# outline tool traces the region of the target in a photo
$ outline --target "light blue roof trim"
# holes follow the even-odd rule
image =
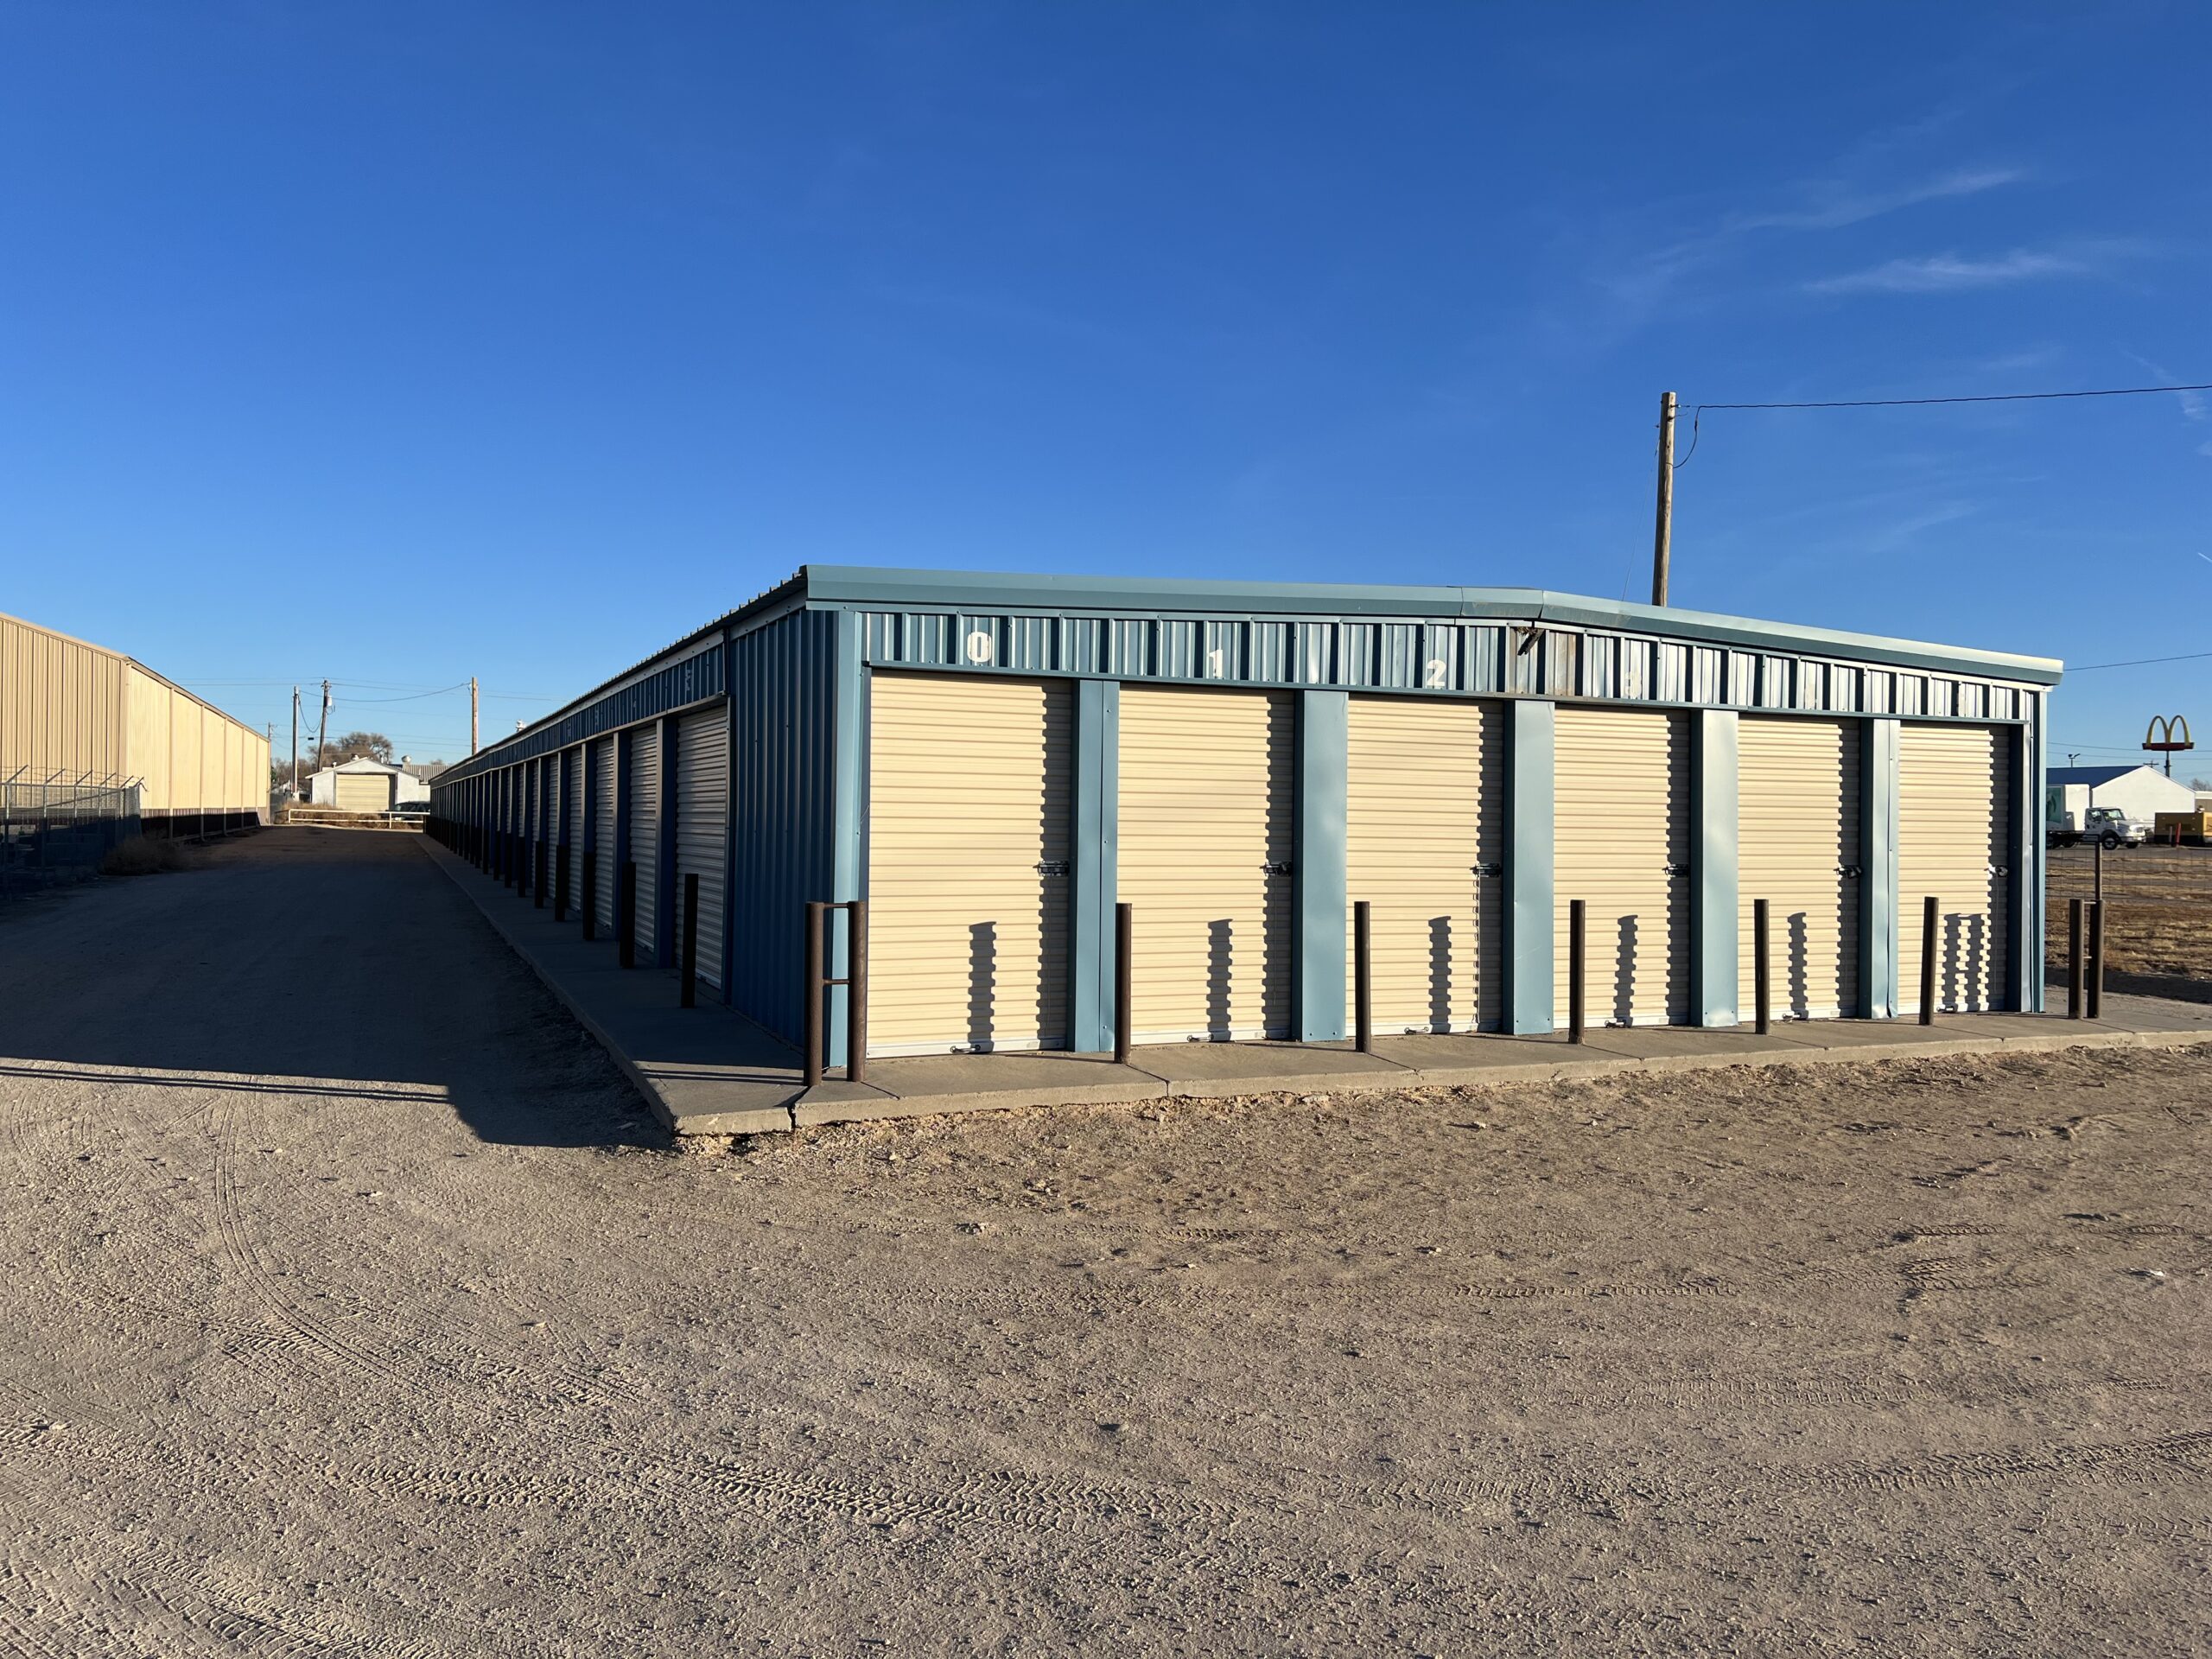
[[[1519,588],[1405,586],[1220,582],[809,565],[800,572],[809,603],[849,607],[993,609],[1129,613],[1166,612],[1245,614],[1503,620],[1624,630],[1770,652],[1807,653],[2050,685],[2058,683],[2063,667],[2058,660]]]

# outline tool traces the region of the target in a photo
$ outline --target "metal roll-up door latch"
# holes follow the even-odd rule
[[[1071,874],[1071,865],[1070,861],[1064,860],[1039,861],[1034,867],[1035,873],[1046,877],[1066,877]]]
[[[1688,877],[1693,873],[1691,865],[1685,863],[1669,863],[1662,867],[1665,874],[1672,877]]]
[[[1840,877],[1849,880],[1863,879],[1864,874],[1863,867],[1855,865],[1841,865],[1836,868],[1836,874]]]
[[[1497,877],[1503,874],[1503,867],[1499,863],[1478,863],[1471,867],[1471,873],[1479,877]]]
[[[1263,861],[1260,868],[1264,874],[1274,875],[1290,875],[1293,872],[1293,865],[1287,861]]]

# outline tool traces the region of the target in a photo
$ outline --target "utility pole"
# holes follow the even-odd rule
[[[317,746],[315,756],[319,767],[327,747],[327,715],[330,707],[330,682],[326,679],[321,682],[321,705],[319,719]]]
[[[300,781],[299,765],[299,731],[300,698],[299,687],[296,684],[293,690],[291,707],[291,786],[294,803],[297,803]]]
[[[1659,433],[1656,509],[1651,604],[1665,607],[1669,602],[1675,435],[1677,405],[1677,395],[1671,391],[1662,393]]]
[[[471,756],[474,755],[479,750],[479,717],[480,702],[478,680],[473,675],[470,681],[471,709]]]

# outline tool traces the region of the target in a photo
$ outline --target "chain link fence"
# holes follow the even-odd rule
[[[68,874],[97,869],[110,851],[141,832],[141,786],[137,781],[110,777],[49,775],[33,779],[20,772],[0,781],[0,899]]]

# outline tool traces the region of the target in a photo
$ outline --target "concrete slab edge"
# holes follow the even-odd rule
[[[1164,1084],[1152,1091],[1135,1087],[902,1097],[868,1103],[825,1103],[798,1109],[798,1127],[1079,1103],[1140,1104],[1161,1102],[1311,1094],[1370,1096],[1432,1088],[1486,1087],[1586,1080],[1615,1076],[1719,1070],[1739,1066],[1792,1067],[1879,1064],[1886,1061],[1952,1058],[1967,1054],[2212,1046],[2212,1027],[2181,1032],[2109,1032],[1984,1039],[1953,1038],[1885,1046],[1850,1046],[1756,1053],[1610,1058],[1405,1071],[1389,1077],[1337,1073],[1303,1077],[1261,1077]]]
[[[460,877],[458,859],[427,836],[419,844],[483,917],[508,947],[601,1047],[668,1130],[680,1135],[790,1132],[795,1126],[791,1109],[783,1108],[681,1116],[672,1109],[662,1091],[546,968],[508,931],[498,917]]]

